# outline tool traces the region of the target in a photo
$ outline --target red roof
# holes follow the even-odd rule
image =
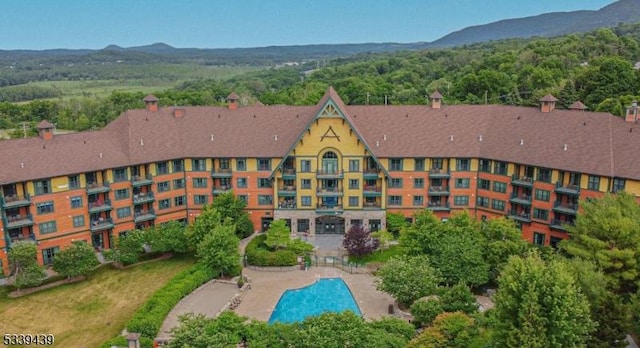
[[[430,95],[430,99],[441,99],[443,98],[442,94],[438,91],[437,90]]]
[[[547,94],[538,101],[543,102],[556,102],[559,100],[553,96],[554,95],[548,94]]]
[[[239,100],[239,96],[234,92],[231,92],[227,97],[226,99],[230,101],[235,100]]]
[[[580,101],[576,101],[570,106],[569,107],[570,110],[585,110],[587,109],[586,105],[585,105]]]
[[[38,129],[51,129],[55,127],[55,126],[46,120],[42,120],[36,127]]]
[[[158,102],[159,100],[158,98],[153,95],[149,94],[151,95],[147,95],[143,100],[145,102]]]

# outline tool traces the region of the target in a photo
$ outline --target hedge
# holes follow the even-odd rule
[[[245,254],[247,263],[255,266],[272,267],[289,266],[293,266],[297,264],[297,256],[295,252],[290,250],[284,250],[270,251],[264,243],[267,235],[263,234],[255,237],[248,243],[245,249]]]
[[[139,333],[145,338],[152,340],[155,338],[169,312],[177,305],[180,300],[208,281],[214,278],[219,272],[206,268],[200,264],[195,265],[179,273],[168,283],[153,294],[134,314],[132,318],[127,324],[127,332]],[[110,343],[121,340],[117,336],[103,344],[102,347],[111,347]]]

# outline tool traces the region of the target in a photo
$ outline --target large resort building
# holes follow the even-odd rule
[[[622,190],[640,195],[640,130],[637,104],[628,108],[626,120],[606,113],[587,112],[579,101],[568,110],[555,109],[556,99],[549,95],[541,99],[540,108],[493,105],[444,105],[440,93],[431,94],[431,105],[398,106],[386,105],[346,105],[331,87],[316,106],[239,106],[237,94],[229,95],[227,107],[159,107],[156,97],[145,97],[146,109],[126,111],[102,130],[61,135],[53,134],[53,125],[43,120],[38,126],[39,137],[0,142],[0,200],[3,236],[0,240],[0,261],[5,274],[8,270],[7,252],[17,240],[37,242],[39,262],[50,264],[56,252],[76,240],[85,240],[99,250],[111,248],[116,237],[128,231],[174,220],[190,223],[219,194],[231,190],[247,202],[247,209],[256,228],[264,231],[273,219],[285,219],[293,232],[342,233],[358,223],[372,230],[385,229],[386,212],[399,212],[409,219],[417,210],[430,209],[443,220],[456,211],[467,210],[479,220],[508,215],[521,227],[523,238],[538,245],[553,245],[568,236],[565,228],[575,220],[580,200]]]

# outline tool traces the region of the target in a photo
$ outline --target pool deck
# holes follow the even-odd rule
[[[349,287],[365,319],[377,319],[388,315],[388,305],[395,302],[392,297],[375,289],[374,278],[367,274],[351,274],[332,267],[313,267],[306,271],[300,270],[276,272],[260,271],[245,268],[242,273],[249,278],[251,285],[251,290],[247,291],[242,301],[235,311],[240,315],[267,322],[281,295],[285,290],[299,288],[309,285],[315,282],[317,278],[341,277]]]

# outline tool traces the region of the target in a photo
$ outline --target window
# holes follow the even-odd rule
[[[350,208],[351,207],[357,207],[359,204],[359,197],[355,196],[349,196],[349,200],[348,200]]]
[[[128,179],[128,173],[127,168],[118,168],[113,170],[114,180],[114,182],[120,182],[127,181]]]
[[[168,166],[168,162],[160,162],[156,163],[156,174],[159,175],[168,174],[169,172]]]
[[[302,196],[301,198],[301,202],[302,206],[311,206],[311,196]]]
[[[443,159],[441,158],[435,158],[431,159],[431,164],[432,162],[431,169],[434,170],[442,170],[443,168]]]
[[[130,197],[129,193],[129,189],[125,189],[127,188],[123,189],[117,189],[114,194],[115,196],[115,200],[120,200],[127,199]]]
[[[71,208],[78,208],[82,207],[82,197],[80,196],[70,197]]]
[[[425,165],[425,160],[422,158],[416,158],[414,164],[414,170],[417,171],[424,171]]]
[[[49,265],[53,264],[54,260],[55,254],[60,250],[59,247],[54,247],[52,248],[47,248],[42,250],[43,261],[44,265]]]
[[[258,170],[261,171],[270,171],[271,169],[271,160],[269,159],[258,159]]]
[[[193,178],[193,187],[196,188],[206,188],[208,183],[208,179],[206,178]]]
[[[80,188],[80,182],[79,177],[78,175],[68,176],[68,185],[69,189],[76,189]]]
[[[459,206],[468,206],[469,202],[469,196],[454,196],[454,205]]]
[[[545,242],[546,237],[544,233],[536,232],[534,232],[533,237],[533,244],[535,245],[542,246],[546,243]]]
[[[131,216],[131,208],[129,207],[124,207],[122,208],[118,208],[116,211],[117,218],[120,219],[126,218]]]
[[[495,181],[493,185],[493,191],[502,193],[506,193],[507,188],[507,184],[502,182],[499,182]]]
[[[208,198],[208,196],[206,195],[194,195],[194,204],[197,205],[202,205],[207,204]]]
[[[248,203],[248,196],[246,195],[237,195],[238,198],[242,200],[246,203]]]
[[[158,208],[159,210],[171,208],[170,199],[161,199],[163,200],[159,200],[158,204]]]
[[[169,186],[169,181],[166,181],[162,182],[158,182],[157,185],[157,191],[160,192],[164,192],[169,191],[170,187]]]
[[[618,178],[614,178],[613,183],[612,192],[616,193],[622,191],[624,191],[625,187],[625,179]]]
[[[490,186],[491,182],[490,180],[482,179],[478,179],[478,189],[489,190],[490,190]]]
[[[45,202],[39,203],[36,204],[36,209],[38,215],[42,214],[53,213],[54,211],[54,205],[53,201],[49,201]]]
[[[75,228],[82,227],[85,225],[84,216],[82,215],[78,215],[80,216],[75,216],[72,218],[73,222],[73,227]]]
[[[226,170],[230,169],[230,162],[228,158],[223,158],[219,159],[219,168],[222,169]]]
[[[301,172],[311,172],[311,161],[309,160],[301,160],[300,163]]]
[[[204,159],[192,159],[192,171],[206,171],[206,160]]]
[[[396,195],[391,195],[389,196],[388,197],[388,204],[391,205],[402,205],[402,196]]]
[[[173,166],[173,172],[183,172],[184,170],[184,161],[182,160],[175,160],[172,162]]]
[[[423,188],[424,186],[424,178],[414,178],[414,188]]]
[[[456,170],[459,171],[469,171],[470,169],[470,160],[465,158],[460,158],[462,159],[456,159]]]
[[[535,192],[535,198],[536,200],[545,201],[549,201],[550,199],[550,191],[538,189],[536,189]]]
[[[174,197],[174,205],[175,207],[182,206],[186,204],[186,196],[177,196],[179,197]]]
[[[455,179],[455,187],[458,188],[469,188],[470,184],[470,179],[466,178],[459,178]]]
[[[236,159],[236,170],[239,171],[246,171],[247,169],[246,163],[246,159],[242,158],[238,158],[240,159]]]
[[[505,209],[505,201],[500,200],[492,199],[492,209],[502,211],[506,210]]]
[[[490,203],[490,199],[487,197],[478,196],[477,203],[478,206],[480,207],[484,207],[488,208]]]
[[[390,160],[390,166],[389,170],[392,171],[402,171],[403,169],[403,159],[393,158],[391,159]]]
[[[560,243],[562,240],[562,238],[558,238],[558,237],[551,236],[549,245],[554,248],[556,248],[558,243]]]
[[[272,186],[272,184],[271,179],[267,178],[258,178],[257,180],[258,184],[258,188],[271,188]]]
[[[494,165],[494,174],[505,175],[507,175],[508,171],[508,163],[499,161],[496,161]]]
[[[479,162],[479,171],[484,172],[490,173],[491,172],[492,162],[491,160],[484,159],[480,159]]]
[[[389,185],[389,188],[402,188],[403,186],[403,179],[401,178],[391,178]]]
[[[423,206],[424,204],[424,197],[420,195],[414,195],[413,198],[413,206]]]
[[[546,168],[538,168],[538,173],[537,179],[538,181],[550,183],[551,181],[551,170]]]
[[[56,232],[57,228],[56,223],[56,221],[48,221],[50,222],[46,222],[39,224],[39,228],[40,234],[44,234]]]
[[[349,179],[349,189],[358,189],[359,187],[359,179]]]
[[[237,178],[237,187],[240,188],[247,188],[247,178]]]
[[[541,209],[537,208],[533,208],[533,217],[534,219],[543,220],[548,220],[548,210]]]
[[[362,219],[352,219],[351,218],[350,223],[353,226],[358,225],[356,226],[361,226],[363,222],[362,223]]]
[[[301,179],[301,188],[304,189],[311,189],[311,180],[309,179]]]
[[[588,189],[591,190],[598,191],[600,186],[600,177],[598,176],[591,176],[591,174],[588,178]]]
[[[173,186],[174,190],[179,189],[184,189],[185,187],[185,181],[182,177],[181,179],[177,179],[173,180]]]
[[[349,160],[349,171],[352,172],[359,172],[359,165],[360,161],[358,160]]]
[[[370,219],[369,222],[369,229],[371,232],[375,232],[380,230],[381,226],[381,220],[377,219]]]
[[[38,181],[34,181],[34,184],[35,194],[38,195],[46,194],[51,193],[51,185],[49,180],[40,180]]]
[[[258,195],[258,205],[271,205],[273,204],[273,200],[272,195]]]
[[[297,228],[298,232],[308,232],[309,230],[309,219],[297,219]]]

